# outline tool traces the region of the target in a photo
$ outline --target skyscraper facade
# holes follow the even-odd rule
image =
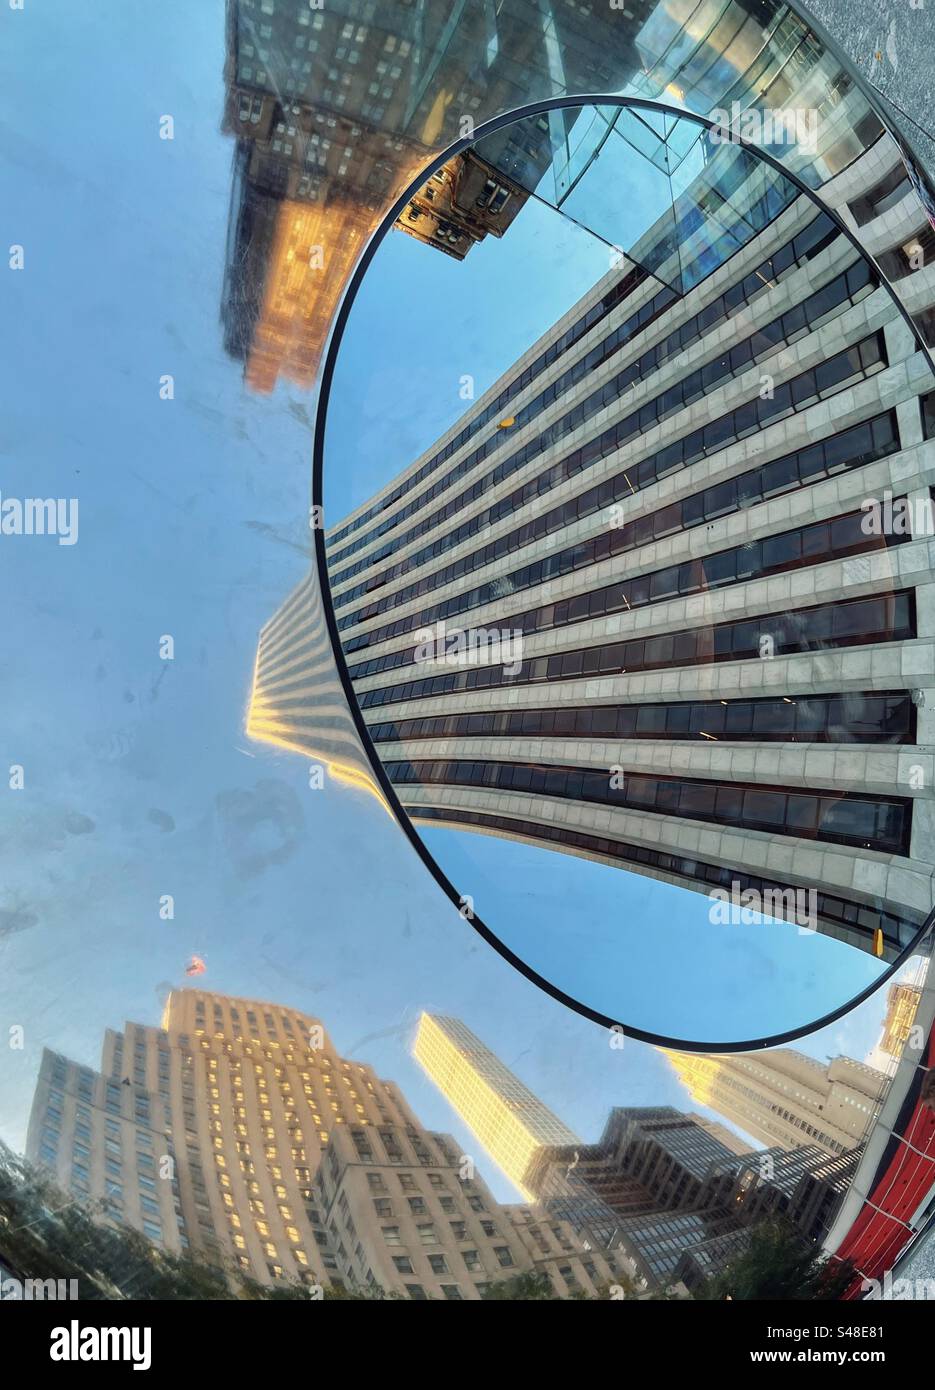
[[[905,983],[895,983],[889,987],[887,995],[887,1009],[879,1047],[887,1056],[898,1059],[901,1055],[910,1035],[921,995],[921,989],[919,985]]]
[[[107,1031],[100,1073],[45,1051],[27,1133],[27,1156],[50,1170],[63,1189],[83,1201],[101,1203],[107,1219],[141,1229],[155,1244],[225,1267],[230,1266],[267,1286],[286,1281],[384,1290],[414,1299],[477,1299],[491,1283],[525,1271],[542,1271],[560,1296],[581,1289],[591,1294],[614,1279],[613,1260],[586,1249],[559,1220],[536,1224],[533,1246],[525,1211],[500,1205],[450,1136],[429,1133],[419,1124],[398,1088],[367,1066],[340,1058],[319,1020],[278,1005],[189,989],[171,993],[160,1028],[128,1023],[122,1032]]]
[[[431,447],[326,535],[333,605],[358,704],[400,798],[415,821],[525,840],[698,890],[812,891],[817,929],[891,961],[913,937],[931,905],[933,645],[929,504],[935,419],[931,364],[875,273],[825,215],[746,151],[703,137],[705,166],[622,260]],[[268,9],[231,0],[228,128],[241,143],[224,308],[232,347],[265,390],[296,356],[298,380],[309,381],[342,285],[374,220],[431,151],[463,133],[461,120],[555,92],[607,90],[680,101],[688,111],[806,109],[815,116],[814,147],[774,140],[769,152],[821,194],[900,289],[921,335],[935,342],[935,286],[924,258],[932,235],[901,158],[860,91],[799,17],[766,1],[725,6],[718,23],[697,25],[693,6],[629,5],[624,12],[569,4],[466,6],[458,22],[414,34],[407,5]],[[300,585],[261,635],[248,729],[314,753],[319,657],[306,641],[317,578]],[[608,137],[606,112],[588,124],[567,112],[545,114],[479,143],[488,165],[528,191],[541,179],[543,150],[551,157],[551,200],[561,208]],[[680,168],[696,137],[664,135],[628,112],[614,128],[660,171]],[[863,501],[890,495],[913,509],[913,530],[883,537],[863,532]],[[484,635],[470,668],[420,658],[426,633]],[[491,636],[520,634],[523,658],[507,670],[481,649]],[[268,219],[250,190],[282,202]],[[327,276],[308,264],[314,246],[324,247]],[[488,55],[482,85],[471,55]],[[262,223],[279,251],[263,252]],[[295,49],[284,74],[276,55]]]
[[[268,393],[282,376],[305,388],[312,386],[332,318],[356,262],[384,212],[432,156],[465,135],[465,124],[555,92],[614,90],[639,68],[632,21],[652,8],[651,0],[632,0],[624,26],[610,8],[510,0],[497,8],[472,0],[451,17],[444,6],[415,6],[407,0],[331,0],[319,6],[304,0],[227,0],[227,49],[224,130],[237,141],[222,310],[227,350],[244,363],[245,382],[254,390]],[[489,208],[476,217],[475,201],[483,196],[483,181],[472,194],[469,215],[402,221],[403,228],[418,235],[433,221],[429,241],[462,256],[472,242],[467,223],[496,231],[506,219],[506,205]],[[512,184],[514,208],[527,196]]]
[[[543,1146],[579,1144],[577,1136],[542,1103],[462,1021],[453,1018],[422,1013],[412,1054],[497,1164],[525,1195],[531,1195],[527,1185],[528,1168],[537,1153]]]
[[[747,220],[763,229],[682,298],[635,271],[611,274],[543,336],[443,439],[327,537],[332,598],[355,695],[384,766],[414,821],[526,840],[698,890],[810,891],[817,929],[890,960],[912,939],[929,908],[934,783],[925,774],[935,676],[931,590],[932,370],[872,267],[807,199],[799,197],[762,224],[763,203]],[[916,518],[913,530],[880,536],[866,522],[865,498],[904,497]],[[738,208],[772,192],[751,176],[733,190]],[[880,149],[864,158],[864,181],[878,179]],[[469,660],[449,646],[451,636],[473,644]],[[841,177],[855,202],[858,179],[851,168]],[[280,703],[261,681],[261,698]]]
[[[756,1054],[700,1055],[678,1052],[665,1053],[695,1102],[712,1108],[762,1144],[790,1149],[806,1145],[816,1146],[831,1155],[840,1155],[860,1145],[883,1098],[889,1079],[882,1073],[854,1059],[840,1056],[825,1064],[792,1049],[775,1049]]]

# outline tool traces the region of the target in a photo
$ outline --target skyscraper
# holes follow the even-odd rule
[[[830,1154],[840,1155],[860,1144],[886,1090],[887,1077],[859,1061],[839,1056],[826,1065],[793,1049],[775,1049],[754,1054],[700,1055],[671,1051],[665,1053],[694,1100],[725,1116],[753,1138],[765,1144],[791,1149],[806,1145],[816,1146]]]
[[[574,1133],[545,1106],[460,1019],[422,1013],[412,1053],[497,1164],[525,1195],[530,1195],[526,1182],[529,1165],[543,1146],[580,1144]]]
[[[489,1284],[521,1271],[542,1271],[560,1296],[580,1288],[592,1294],[614,1277],[613,1261],[586,1249],[558,1219],[542,1227],[531,1247],[528,1212],[499,1204],[450,1136],[429,1133],[418,1123],[395,1084],[380,1079],[371,1067],[339,1058],[320,1021],[279,1005],[188,989],[171,993],[160,1028],[134,1024],[106,1033],[100,1074],[49,1051],[44,1052],[28,1130],[27,1156],[51,1170],[60,1186],[79,1200],[102,1202],[107,1220],[136,1227],[163,1247],[241,1271],[265,1285],[281,1281],[382,1288],[413,1299],[477,1299]]]
[[[935,608],[930,601],[935,415],[932,367],[869,263],[810,200],[778,185],[774,174],[721,144],[673,211],[647,231],[624,268],[610,272],[410,466],[326,535],[335,618],[355,695],[380,759],[415,823],[520,839],[698,891],[809,892],[819,931],[891,961],[914,937],[929,908],[933,777],[926,776],[935,707]],[[305,748],[316,691],[302,642],[301,589],[261,638],[254,699]],[[890,201],[900,166],[894,145],[882,139],[833,178],[825,192],[855,229],[906,239],[917,215],[909,200]],[[881,536],[866,526],[866,498],[905,497],[914,528]],[[446,655],[449,637],[481,635],[469,661]],[[516,661],[505,662],[496,640],[514,640]]]

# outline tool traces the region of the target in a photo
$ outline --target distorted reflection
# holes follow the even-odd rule
[[[715,1289],[764,1217],[781,1212],[797,1236],[855,1263],[829,1266],[848,1297],[892,1265],[928,1215],[935,1150],[935,991],[918,938],[932,904],[933,486],[933,193],[902,136],[886,130],[860,82],[790,6],[759,0],[215,0],[115,6],[11,9],[8,95],[19,125],[4,162],[11,212],[9,367],[0,557],[10,567],[0,1021],[0,1299],[48,1277],[60,1298],[664,1298]],[[362,255],[391,212],[331,363],[321,477],[308,504],[314,406],[333,324]],[[812,1024],[896,970],[888,989],[792,1048],[711,1054]]]
[[[589,1009],[647,1032],[716,1045],[807,1027],[883,976],[915,942],[930,907],[924,733],[931,654],[912,577],[925,572],[933,530],[926,461],[932,368],[874,266],[814,200],[757,154],[678,114],[620,109],[564,108],[556,163],[548,112],[507,125],[444,165],[413,196],[398,223],[419,245],[386,238],[368,270],[337,357],[324,450],[324,500],[328,570],[335,617],[357,701],[387,775],[460,901],[536,974]],[[291,683],[266,676],[304,636],[293,598],[260,642],[257,695],[285,726],[309,711]],[[694,170],[675,184],[665,167]]]

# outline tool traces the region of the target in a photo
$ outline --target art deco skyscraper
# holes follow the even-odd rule
[[[136,1024],[106,1035],[100,1074],[46,1050],[30,1118],[26,1154],[51,1169],[62,1188],[82,1200],[103,1202],[108,1219],[136,1227],[158,1244],[221,1265],[232,1265],[265,1285],[288,1279],[315,1285],[377,1286],[413,1299],[477,1299],[488,1284],[523,1270],[544,1271],[560,1296],[579,1288],[591,1293],[614,1278],[613,1262],[582,1247],[560,1221],[530,1224],[527,1209],[501,1206],[449,1136],[430,1133],[420,1125],[397,1088],[365,1065],[340,1058],[319,1020],[282,1006],[190,989],[171,993],[160,1029]]]
[[[694,1101],[714,1109],[753,1138],[769,1146],[778,1145],[788,1149],[814,1144],[830,1154],[840,1155],[860,1144],[888,1086],[887,1077],[865,1064],[843,1056],[824,1064],[793,1049],[775,1049],[754,1054],[699,1055],[667,1050],[666,1055]]]

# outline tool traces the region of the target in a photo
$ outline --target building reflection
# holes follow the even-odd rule
[[[930,792],[907,782],[902,754],[924,767],[932,678],[925,536],[869,537],[861,527],[860,499],[894,483],[921,504],[931,489],[931,366],[868,262],[799,189],[743,147],[713,143],[689,119],[593,107],[544,113],[485,136],[471,157],[472,198],[458,198],[469,157],[447,164],[401,214],[419,240],[463,259],[488,222],[533,193],[578,219],[595,161],[635,158],[668,192],[621,267],[581,300],[575,325],[555,324],[499,397],[488,393],[430,449],[326,535],[335,614],[362,716],[413,821],[534,842],[699,891],[814,892],[809,926],[890,962],[910,944],[931,904]],[[587,89],[669,101],[696,113],[814,111],[814,141],[762,142],[803,183],[821,192],[875,257],[911,244],[924,218],[899,155],[860,89],[798,16],[763,0],[626,6],[465,2],[427,15],[406,4],[329,6],[230,4],[227,128],[239,141],[224,310],[228,349],[243,360],[247,384],[269,392],[280,376],[310,387],[346,279],[381,215],[429,158],[496,113],[542,97]],[[332,680],[314,576],[263,629],[248,730],[317,754],[321,680]],[[473,626],[523,631],[527,656],[509,683],[493,669],[421,671],[413,633],[467,613]],[[624,747],[626,786],[608,789],[604,738]],[[916,328],[930,334],[932,290],[912,288]],[[755,365],[780,383],[768,401],[744,374]],[[563,511],[548,493],[581,477]],[[602,513],[613,501],[626,516],[610,535]],[[490,758],[479,739],[501,739]]]
[[[271,392],[280,376],[307,390],[312,387],[334,312],[363,246],[389,207],[431,158],[491,115],[557,92],[618,90],[639,64],[635,50],[610,7],[509,1],[498,9],[479,0],[427,7],[384,0],[329,0],[328,6],[311,7],[306,0],[228,0],[225,128],[237,143],[222,312],[226,351],[244,363],[245,382],[255,391]],[[471,220],[492,229],[505,210],[495,206]],[[644,16],[654,7],[645,0],[631,0],[629,15]],[[485,171],[474,195],[471,172],[471,204],[484,195]]]

